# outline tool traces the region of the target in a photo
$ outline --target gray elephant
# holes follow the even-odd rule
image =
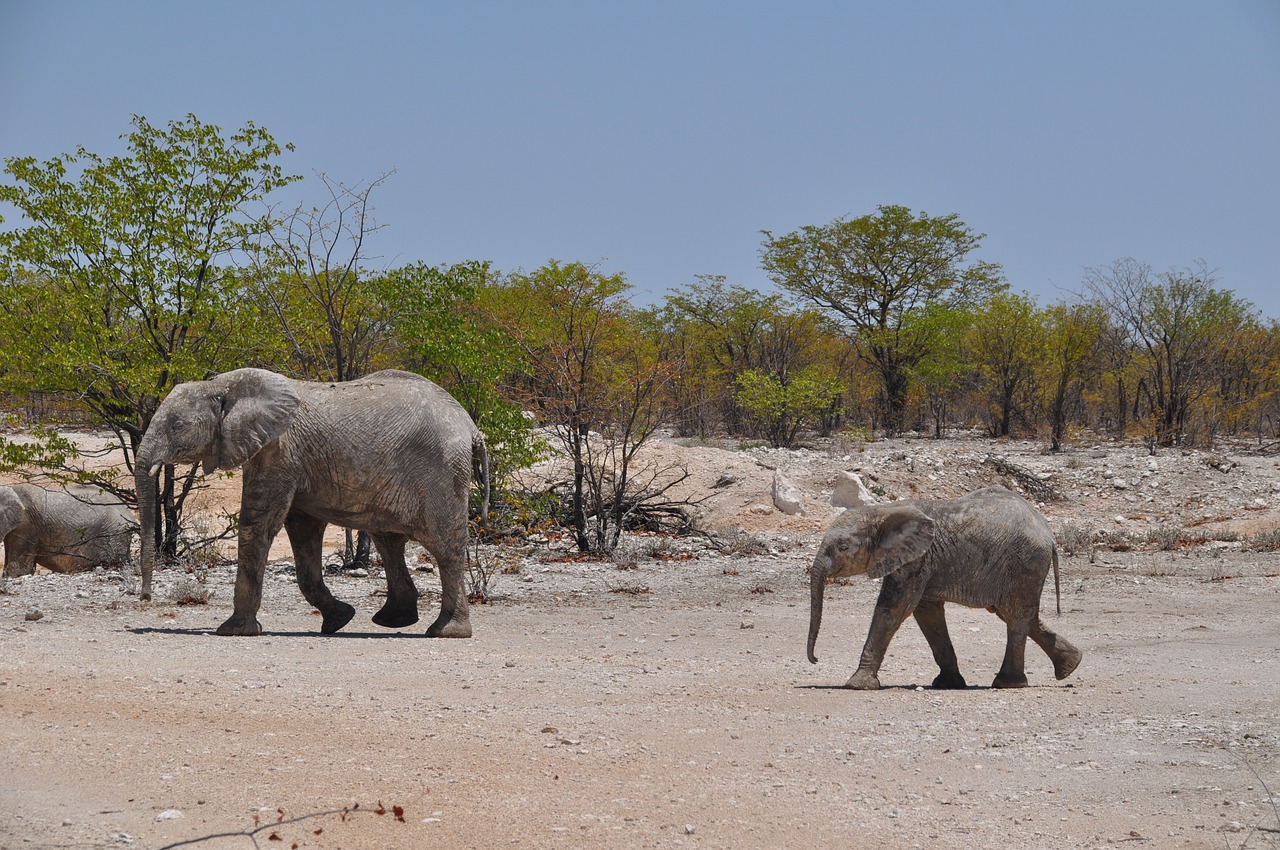
[[[247,368],[176,386],[159,407],[137,451],[135,470],[142,529],[142,597],[150,598],[155,549],[156,475],[164,464],[201,462],[206,471],[244,466],[233,613],[216,631],[221,635],[257,635],[264,569],[271,543],[283,526],[295,556],[297,581],[304,597],[322,613],[322,633],[334,633],[352,619],[355,608],[332,597],[321,572],[323,533],[328,524],[368,530],[382,559],[387,581],[387,601],[372,621],[390,629],[418,622],[417,592],[403,557],[407,540],[415,539],[436,558],[442,585],[441,612],[426,634],[438,637],[470,637],[471,628],[464,582],[468,528],[468,497],[473,471],[482,487],[482,516],[486,515],[489,495],[488,457],[480,431],[452,396],[428,379],[408,372],[383,371],[346,383],[311,383],[293,380],[266,370]]]
[[[852,508],[835,520],[823,539],[811,569],[811,605],[808,644],[808,659],[816,664],[814,649],[821,622],[825,584],[832,578],[861,574],[883,579],[859,665],[845,687],[856,689],[879,689],[878,673],[892,636],[907,617],[913,614],[930,646],[941,673],[932,681],[935,688],[965,688],[945,621],[944,602],[992,610],[1007,624],[1007,644],[1003,662],[992,684],[996,688],[1025,687],[1024,650],[1028,636],[1051,658],[1057,679],[1069,677],[1081,661],[1082,653],[1064,638],[1049,630],[1039,618],[1040,595],[1051,565],[1058,592],[1058,557],[1053,535],[1046,521],[1025,499],[1001,487],[987,487],[953,500],[905,500],[889,504]]]
[[[80,572],[101,565],[122,564],[129,561],[131,539],[137,528],[133,514],[117,497],[95,486],[74,485],[62,490],[47,490],[31,484],[0,485],[0,537],[5,543],[4,577],[34,574],[37,565],[62,573]]]

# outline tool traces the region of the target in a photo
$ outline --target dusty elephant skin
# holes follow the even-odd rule
[[[473,470],[481,483],[486,511],[488,496],[487,455],[481,435],[468,415],[446,391],[419,375],[386,370],[355,381],[332,384],[299,382],[261,369],[242,369],[176,387],[160,406],[137,452],[136,479],[142,529],[154,529],[158,472],[164,464],[201,462],[207,472],[243,466],[236,578],[232,616],[217,629],[219,635],[257,635],[265,565],[272,540],[284,527],[295,555],[297,583],[306,599],[323,614],[322,633],[335,633],[354,617],[354,608],[331,595],[322,575],[323,532],[329,523],[369,531],[384,563],[388,599],[372,621],[390,629],[418,622],[417,591],[403,558],[407,540],[418,540],[436,559],[442,583],[441,613],[426,634],[437,637],[471,637],[469,610],[464,587],[469,491]],[[142,533],[142,598],[150,598],[155,554],[154,533]]]
[[[997,688],[1026,687],[1024,649],[1029,636],[1051,658],[1057,679],[1067,678],[1081,662],[1082,652],[1045,626],[1039,616],[1040,595],[1051,565],[1058,585],[1058,560],[1053,534],[1045,520],[1025,499],[1001,487],[987,487],[954,500],[906,500],[890,504],[854,508],[839,517],[824,536],[811,569],[808,659],[816,664],[814,649],[821,622],[825,586],[828,579],[862,574],[883,580],[857,670],[846,683],[847,688],[869,690],[880,688],[878,673],[892,637],[906,618],[913,614],[931,649],[940,671],[932,683],[935,688],[953,689],[966,687],[946,624],[944,603],[949,602],[992,610],[1006,623],[1007,641],[1003,662],[992,684]]]
[[[19,483],[0,487],[0,537],[5,543],[4,577],[32,575],[38,565],[59,573],[81,572],[102,565],[122,564],[129,560],[131,538],[137,528],[133,513],[114,496],[97,487],[78,485],[62,490],[47,490],[37,486]]]

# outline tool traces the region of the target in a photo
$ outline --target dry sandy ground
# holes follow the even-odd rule
[[[817,452],[689,450],[704,477],[735,466],[739,479],[702,507],[708,524],[751,531],[759,554],[725,554],[700,542],[639,539],[619,564],[561,561],[543,547],[506,553],[521,572],[496,578],[496,602],[473,609],[474,639],[436,642],[421,635],[438,602],[423,598],[423,624],[392,633],[372,625],[379,577],[332,576],[334,592],[358,606],[357,618],[338,636],[322,636],[285,563],[270,566],[261,638],[218,638],[211,631],[229,614],[232,566],[213,571],[209,606],[178,606],[168,596],[178,571],[159,572],[155,602],[138,602],[133,579],[111,572],[8,580],[0,601],[0,848],[201,847],[425,848],[430,847],[1247,847],[1280,847],[1280,669],[1280,556],[1223,543],[1063,557],[1063,615],[1054,615],[1050,582],[1043,607],[1050,623],[1086,653],[1078,673],[1059,683],[1039,649],[1028,647],[1028,690],[988,689],[1003,650],[1003,627],[988,612],[948,608],[969,690],[936,692],[926,686],[936,672],[926,644],[911,622],[896,637],[880,677],[886,689],[871,693],[842,690],[865,634],[877,585],[865,580],[830,588],[816,666],[803,658],[808,612],[806,567],[830,515],[823,489],[837,470],[857,468],[889,495],[948,495],[1000,479],[983,464],[987,440],[877,444]],[[1051,458],[1029,444],[1002,444],[998,451],[1056,484],[1064,497],[1043,507],[1061,537],[1069,527],[1100,533],[1166,527],[1276,527],[1276,460],[1260,456],[1161,455],[1157,472],[1138,448],[1111,445]],[[769,513],[767,481],[781,465],[811,497],[804,517]],[[423,572],[418,586],[435,591],[436,576]]]

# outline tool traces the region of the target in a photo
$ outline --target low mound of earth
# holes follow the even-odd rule
[[[0,733],[7,764],[0,778],[0,847],[204,847],[285,846],[364,848],[444,846],[781,847],[810,845],[908,847],[1263,847],[1280,845],[1274,790],[1280,790],[1280,554],[1280,462],[1252,446],[1149,454],[1138,444],[1101,442],[1050,455],[1038,443],[961,437],[825,443],[794,451],[657,440],[643,456],[653,469],[688,472],[667,497],[687,501],[704,536],[631,535],[611,560],[584,560],[548,533],[477,553],[491,571],[491,603],[474,607],[472,640],[434,642],[422,634],[437,609],[438,580],[422,565],[423,623],[392,633],[368,622],[381,603],[381,575],[331,574],[334,594],[358,606],[357,618],[339,635],[320,636],[319,618],[300,598],[283,538],[272,551],[259,638],[217,638],[211,632],[229,614],[234,564],[158,572],[153,602],[139,602],[133,576],[113,571],[6,579],[0,598]],[[1027,648],[1030,689],[1004,692],[987,688],[1003,651],[1003,627],[989,612],[949,607],[951,630],[970,689],[935,693],[930,651],[912,622],[904,625],[886,657],[879,693],[846,692],[878,586],[862,579],[830,587],[816,666],[803,658],[808,614],[807,566],[831,517],[830,491],[850,471],[876,499],[948,497],[997,482],[1031,495],[1048,518],[1063,548],[1061,617],[1048,584],[1042,608],[1052,625],[1086,653],[1079,671],[1061,683],[1038,648]],[[192,507],[211,525],[238,501],[234,476],[200,493]],[[804,504],[792,515],[774,506],[777,477],[792,483]],[[563,480],[564,470],[551,464],[529,471],[527,481]],[[210,593],[208,605],[177,604],[193,585]],[[77,435],[85,446],[106,444],[98,435]]]

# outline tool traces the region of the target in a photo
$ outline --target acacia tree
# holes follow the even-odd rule
[[[665,488],[653,470],[637,470],[636,455],[662,421],[658,403],[678,366],[662,358],[654,335],[638,332],[642,324],[624,297],[629,286],[621,274],[607,275],[581,263],[561,264],[553,260],[530,274],[511,274],[494,306],[497,320],[522,351],[523,370],[507,389],[549,429],[572,463],[570,514],[577,544],[582,552],[612,551],[630,513]]]
[[[809,369],[801,384],[811,386],[819,376],[813,370],[821,366],[824,378],[831,378],[841,364],[838,357],[833,361],[830,342],[840,343],[816,309],[797,309],[778,294],[768,295],[727,283],[721,276],[700,276],[698,281],[668,295],[661,317],[666,338],[677,341],[688,367],[675,379],[673,411],[688,433],[705,435],[718,426],[739,434],[746,424],[741,404],[745,391],[760,404],[766,396],[780,402],[795,374]],[[805,416],[810,422],[829,418],[838,390],[812,409],[807,404]],[[746,418],[760,424],[764,407],[755,406]],[[781,408],[776,404],[764,405],[777,413]],[[772,413],[764,418],[776,425]],[[796,387],[797,400],[802,389]]]
[[[503,293],[501,280],[487,262],[471,261],[440,267],[418,263],[392,270],[378,279],[381,297],[390,310],[396,359],[403,367],[427,376],[451,392],[485,434],[494,482],[497,487],[508,472],[534,462],[545,445],[535,437],[522,407],[502,395],[501,390],[522,367],[522,352],[515,339],[495,319],[494,300],[501,304]]]
[[[1106,325],[1106,316],[1101,306],[1095,303],[1053,304],[1042,313],[1046,334],[1045,383],[1049,391],[1050,450],[1056,452],[1062,449],[1072,406],[1083,407],[1082,392],[1101,373],[1103,358],[1101,346]]]
[[[1150,410],[1152,422],[1148,437],[1152,449],[1183,443],[1191,409],[1212,387],[1219,366],[1241,332],[1257,319],[1254,307],[1228,290],[1215,289],[1215,276],[1202,261],[1190,269],[1173,269],[1155,276],[1148,265],[1126,257],[1106,268],[1086,269],[1085,285],[1108,309],[1114,320],[1123,327],[1141,352],[1143,377],[1138,391]]]
[[[18,209],[19,225],[0,234],[0,385],[9,393],[51,392],[82,406],[94,422],[114,432],[131,472],[136,449],[160,401],[175,384],[241,364],[265,335],[244,297],[244,279],[234,267],[245,249],[277,222],[258,205],[271,191],[292,181],[276,162],[282,151],[271,135],[251,122],[229,136],[191,115],[160,128],[135,115],[126,136],[127,155],[104,157],[83,148],[42,162],[32,157],[7,157],[4,170],[14,182],[0,185],[0,201]],[[180,474],[166,466],[156,529],[160,552],[171,557],[175,554],[183,499],[195,480],[195,467]],[[69,459],[68,448],[52,441],[42,463],[60,463]]]
[[[837,219],[826,225],[811,226],[777,237],[765,230],[761,264],[773,281],[783,288],[831,313],[857,348],[860,357],[875,369],[881,379],[882,405],[886,425],[892,432],[903,428],[911,372],[928,350],[927,328],[909,319],[934,301],[955,307],[971,305],[1004,288],[999,265],[968,259],[985,237],[969,229],[955,214],[934,217],[899,206],[879,206],[878,213],[849,220]]]
[[[1034,300],[1028,296],[1009,293],[996,293],[975,312],[972,330],[972,355],[987,388],[990,404],[995,414],[991,429],[994,436],[1009,436],[1014,413],[1033,396],[1036,370],[1044,355],[1044,329]]]

